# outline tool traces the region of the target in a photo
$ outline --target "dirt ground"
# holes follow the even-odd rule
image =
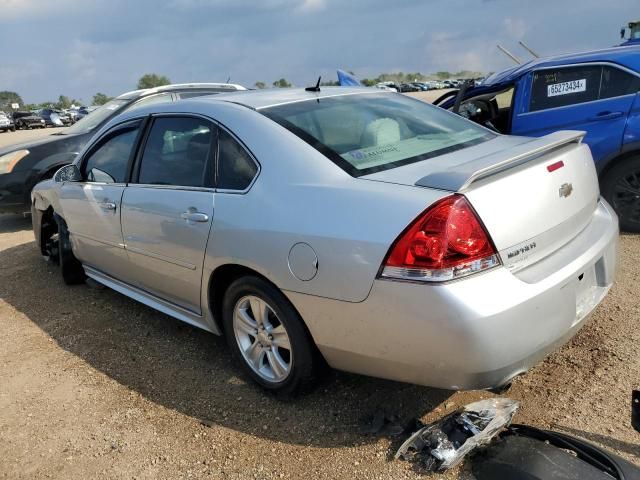
[[[0,215],[0,478],[21,479],[57,478],[61,479],[298,478],[350,478],[383,479],[421,478],[424,474],[407,463],[391,459],[404,436],[394,436],[388,431],[370,434],[370,419],[381,412],[399,417],[402,424],[416,417],[429,422],[468,402],[493,396],[487,392],[449,392],[334,372],[327,376],[313,393],[293,401],[280,401],[246,381],[232,362],[222,339],[185,325],[107,289],[64,286],[56,267],[45,263],[36,251],[29,219]],[[507,395],[522,402],[515,421],[555,429],[587,438],[640,465],[640,436],[629,425],[630,390],[639,386],[640,294],[638,257],[640,236],[621,236],[618,281],[591,321],[569,344],[514,383]],[[55,133],[53,129],[0,133],[0,147]],[[434,478],[469,478],[465,467]],[[444,91],[411,94],[429,102]]]
[[[380,411],[406,419],[432,420],[464,403],[493,395],[486,392],[449,392],[333,372],[310,395],[287,402],[272,397],[246,381],[234,364],[222,339],[180,323],[112,291],[84,286],[66,287],[56,267],[43,262],[35,247],[29,221],[17,216],[0,216],[0,478],[25,479],[57,478],[62,479],[116,478],[121,479],[236,478],[344,478],[393,479],[422,477],[409,463],[390,460],[402,439],[387,432],[366,434],[368,419]],[[522,402],[516,421],[557,429],[588,438],[640,464],[640,435],[631,430],[629,418],[630,391],[639,384],[640,358],[637,354],[640,287],[638,283],[640,237],[622,236],[618,281],[591,321],[569,344],[516,382],[507,395]],[[464,469],[447,473],[446,478],[468,477]]]
[[[65,128],[57,128],[50,127],[42,129],[20,130],[4,132],[0,132],[0,148],[11,145],[39,139],[55,133],[61,132],[65,130]]]

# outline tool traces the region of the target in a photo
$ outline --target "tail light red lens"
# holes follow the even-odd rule
[[[438,201],[415,220],[400,236],[391,248],[384,262],[381,276],[411,280],[438,281],[449,280],[490,268],[499,264],[498,256],[489,236],[475,212],[464,196],[456,194]]]

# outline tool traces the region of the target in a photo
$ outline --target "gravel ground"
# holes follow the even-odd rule
[[[390,460],[401,439],[388,433],[366,434],[367,419],[381,411],[407,419],[432,420],[467,402],[492,396],[486,392],[449,392],[333,372],[311,394],[293,401],[280,401],[247,382],[231,361],[222,339],[183,324],[107,289],[64,286],[56,268],[44,262],[36,251],[29,221],[17,216],[0,216],[0,467],[0,478],[20,479],[155,478],[352,478],[381,479],[418,478],[424,474],[405,462]],[[636,323],[640,317],[637,254],[640,248],[640,237],[622,236],[620,253],[621,267],[613,290],[596,312],[593,320],[567,346],[515,382],[508,395],[522,402],[516,421],[571,432],[605,446],[640,464],[639,435],[630,428],[629,395],[638,380],[640,331]],[[443,478],[467,478],[465,469],[448,472]]]

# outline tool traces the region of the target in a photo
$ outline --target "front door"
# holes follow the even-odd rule
[[[529,136],[542,136],[558,130],[581,130],[586,132],[585,141],[590,147],[596,163],[601,160],[620,151],[627,118],[640,84],[640,79],[632,73],[614,66],[597,64],[587,64],[578,66],[549,68],[534,71],[522,80],[518,93],[511,134]]]
[[[132,264],[136,284],[148,292],[198,314],[202,311],[200,299],[204,256],[214,213],[214,198],[212,164],[211,154],[216,141],[216,127],[210,122],[199,117],[179,116],[159,116],[154,119],[132,183],[125,189],[122,200],[122,228],[125,246]]]
[[[129,166],[140,128],[140,121],[133,121],[117,127],[105,135],[84,157],[81,164],[83,182],[68,182],[62,185],[60,192],[61,212],[67,224],[74,253],[79,260],[118,279],[126,281],[130,280],[128,260],[122,237],[120,219],[122,197],[127,179]]]

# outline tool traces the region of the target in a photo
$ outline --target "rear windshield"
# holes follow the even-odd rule
[[[495,135],[471,122],[426,103],[401,94],[389,93],[373,93],[329,97],[263,108],[261,112],[306,141],[353,176],[359,176],[408,164],[465,148],[492,139]]]

